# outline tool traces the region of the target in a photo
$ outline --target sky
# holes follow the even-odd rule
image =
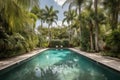
[[[63,3],[67,0],[40,0],[40,7],[44,9],[46,5],[50,7],[51,6],[53,6],[54,9],[59,11],[58,16],[58,22],[57,20],[58,25],[62,26],[60,25],[62,25],[62,21],[64,17],[64,13],[63,15],[64,11],[68,10],[68,5],[66,5],[62,8]],[[39,26],[40,25],[40,21],[38,20],[36,24],[36,26]],[[56,26],[54,23],[53,26]],[[43,25],[48,26],[46,24]],[[65,23],[66,25],[68,24],[66,23]]]

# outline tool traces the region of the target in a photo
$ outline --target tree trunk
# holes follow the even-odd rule
[[[41,19],[41,27],[43,27],[43,21]]]
[[[71,26],[69,25],[71,25],[69,21],[68,25],[69,35],[69,46],[70,48],[71,36]]]
[[[49,42],[51,41],[50,32],[50,24],[48,24],[48,30]]]
[[[113,11],[112,15],[111,26],[111,27],[113,31],[116,29],[115,20],[115,11]]]
[[[71,24],[69,22],[69,41],[71,41]]]
[[[94,49],[93,42],[93,26],[91,22],[90,24],[90,43],[91,51],[95,50]]]
[[[79,6],[79,19],[81,22],[80,18],[81,20],[81,6]],[[81,38],[81,33],[82,29],[81,31],[81,25],[79,25],[80,29],[80,36]]]
[[[119,9],[119,5],[120,1],[118,0],[119,1],[116,3],[119,3],[114,6],[114,9],[112,13],[112,17],[111,24],[112,30],[114,30],[118,28],[118,21]]]
[[[98,0],[94,0],[94,4],[95,14],[95,50],[98,51],[99,51],[98,40],[98,24],[97,17],[98,11],[97,10]]]
[[[81,10],[81,6],[79,4],[79,15],[80,17]]]
[[[116,7],[115,16],[114,15],[115,19],[114,22],[115,20],[114,25],[115,29],[119,28],[118,27],[118,14],[119,14],[118,10],[119,12],[118,7]]]

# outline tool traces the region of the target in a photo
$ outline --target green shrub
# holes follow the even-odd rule
[[[51,40],[49,43],[49,47],[55,48],[56,46],[60,46],[61,44],[61,40]]]
[[[90,45],[89,41],[90,43],[89,32],[88,28],[84,27],[84,28],[81,35],[80,42],[80,46],[81,50],[88,51],[90,50]]]
[[[75,47],[78,47],[80,44],[80,36],[74,36],[76,37],[72,37],[72,39],[70,43]]]
[[[47,40],[45,39],[47,38],[41,35],[38,35],[39,41],[38,45],[37,46],[41,48],[49,47],[48,46],[49,44]]]
[[[49,47],[56,48],[57,45],[60,49],[61,46],[65,47],[69,47],[69,40],[65,39],[63,40],[51,40],[49,43]]]
[[[65,39],[63,41],[62,39],[62,44],[60,44],[64,47],[69,47],[69,40]]]
[[[106,41],[106,46],[109,47],[111,52],[116,53],[120,53],[120,31],[116,30],[114,31],[110,34],[107,36]]]
[[[25,49],[23,45],[24,38],[18,33],[14,33],[13,35],[9,35],[8,38],[0,39],[0,58],[5,58],[15,56],[21,54],[25,52]]]

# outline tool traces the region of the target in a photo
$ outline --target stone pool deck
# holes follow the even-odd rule
[[[111,68],[119,72],[120,72],[120,59],[115,58],[106,56],[102,56],[97,53],[89,53],[78,50],[73,48],[69,48],[69,49],[74,51],[78,53],[91,59],[97,62],[109,67],[110,68]]]
[[[37,54],[38,54],[43,51],[47,50],[47,48],[43,49],[41,49],[35,50],[25,54],[11,58],[3,60],[0,60],[0,70],[4,69],[18,63],[31,57]]]

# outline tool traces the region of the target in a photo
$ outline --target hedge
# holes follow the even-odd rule
[[[49,47],[52,48],[56,48],[58,45],[58,48],[61,48],[61,46],[64,47],[69,47],[69,40],[65,39],[63,40],[51,40],[49,43]]]

